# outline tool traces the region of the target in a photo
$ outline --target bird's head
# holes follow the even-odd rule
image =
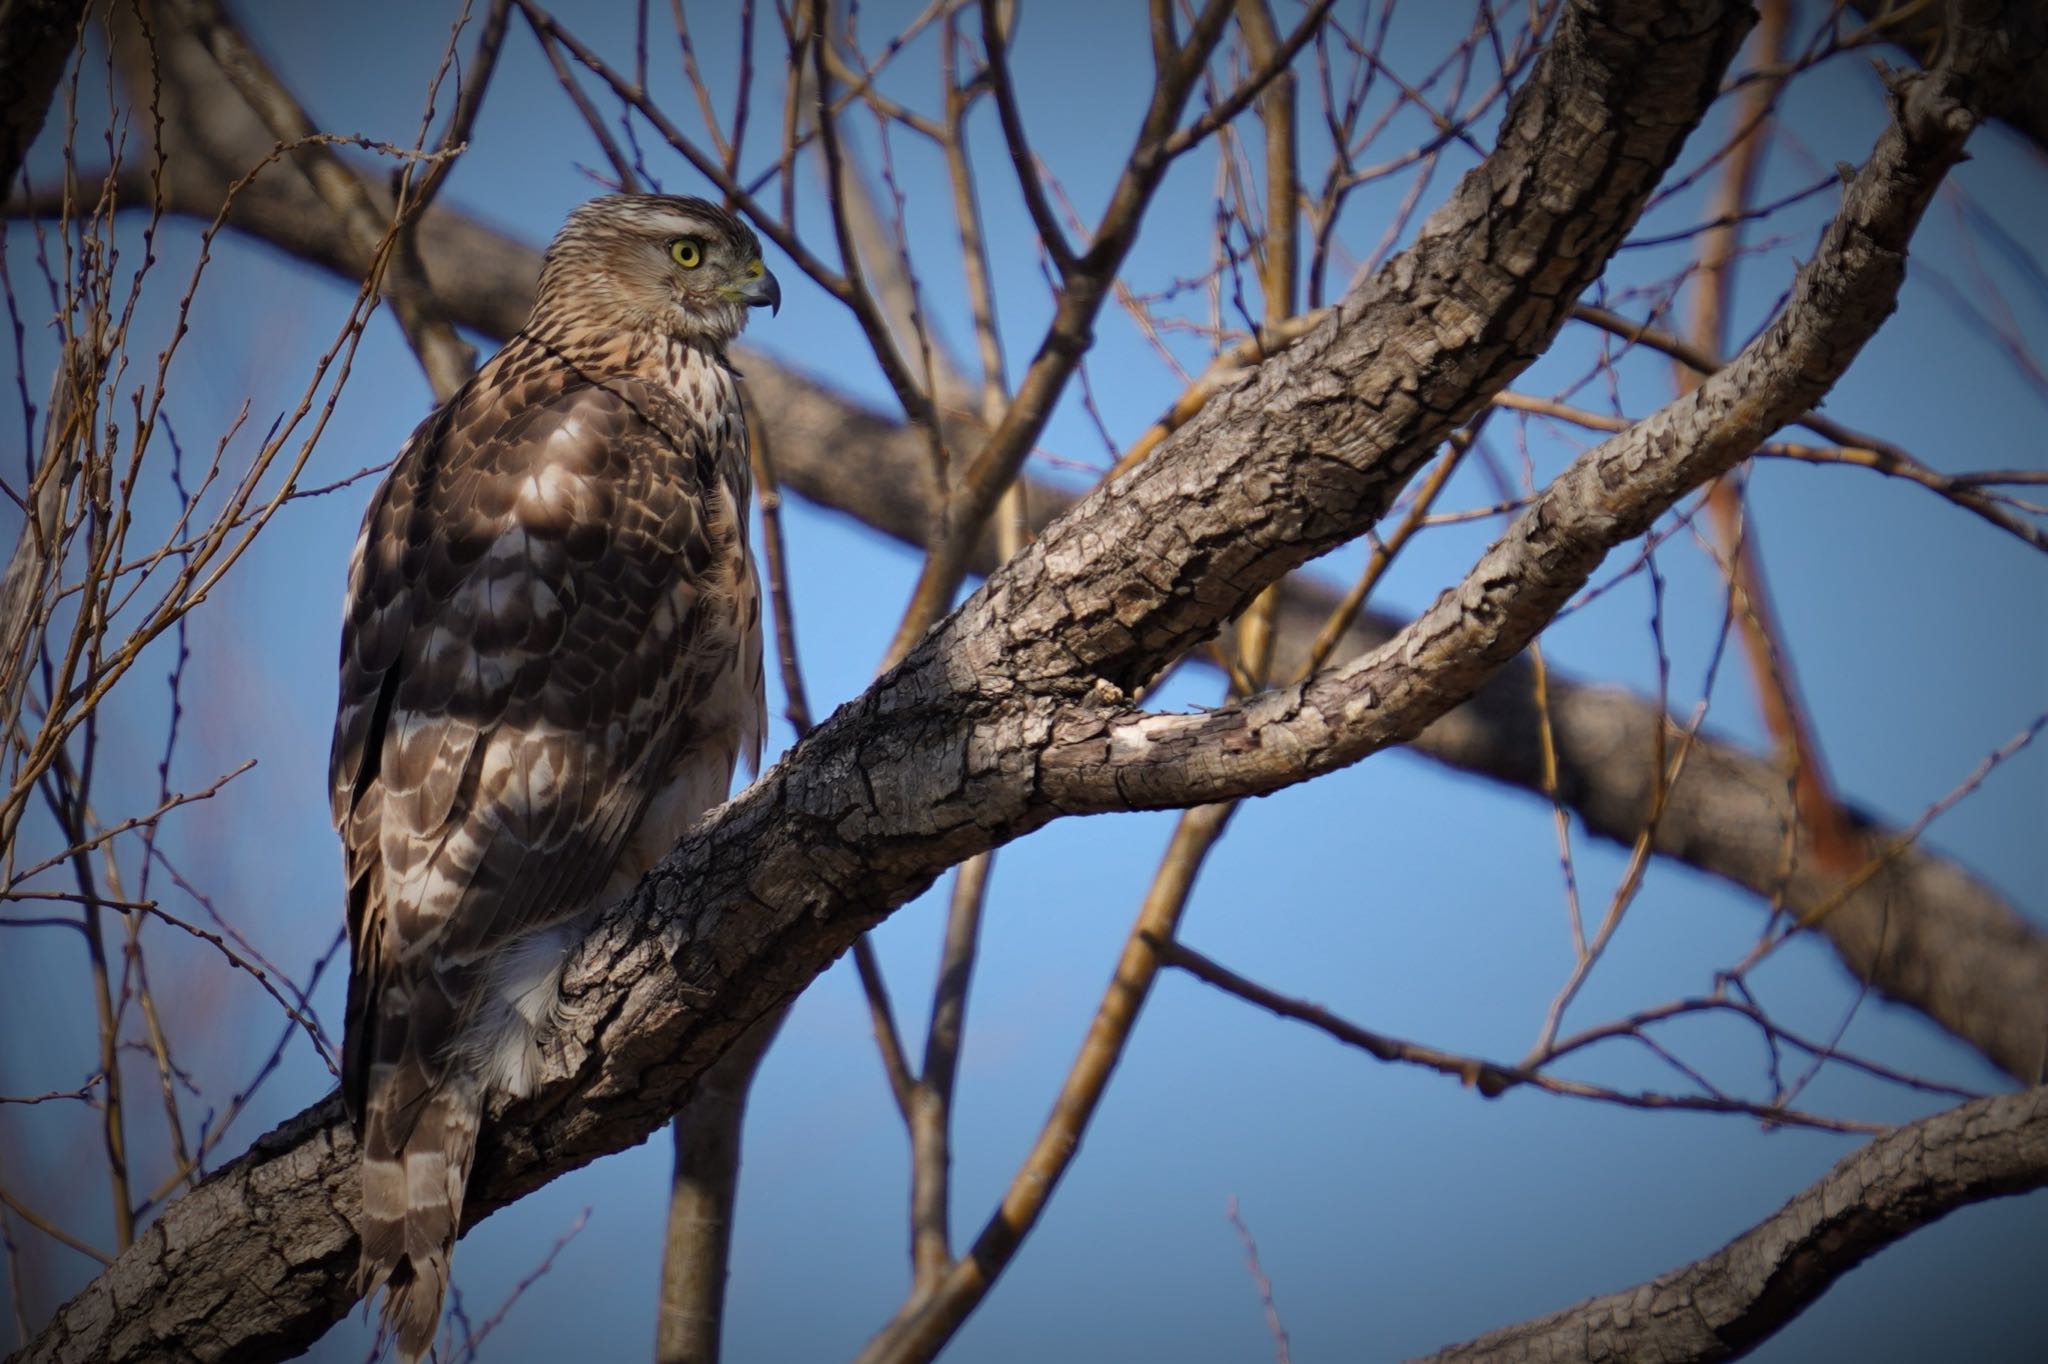
[[[596,198],[575,209],[546,251],[535,315],[571,308],[582,319],[602,326],[644,329],[725,344],[742,329],[750,307],[779,308],[780,286],[762,260],[758,238],[743,222],[706,200],[688,197],[620,194]]]

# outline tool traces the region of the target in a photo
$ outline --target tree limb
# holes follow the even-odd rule
[[[777,1011],[764,1018],[707,1071],[688,1102],[672,1122],[674,1158],[656,1333],[655,1364],[717,1364],[720,1355],[731,1237],[742,1153],[741,1138],[751,1083],[762,1058],[788,1013]]]
[[[1289,688],[1198,715],[1125,713],[1064,718],[1038,774],[1044,796],[1068,812],[1177,808],[1271,790],[1341,767],[1410,736],[1493,670],[1527,646],[1616,546],[1641,534],[1685,493],[1724,472],[1830,389],[1895,306],[1911,232],[1976,122],[1945,77],[1925,76],[1893,83],[1898,118],[1846,193],[1844,205],[1776,320],[1727,366],[1661,410],[1575,459],[1516,520],[1460,583],[1381,649]]]
[[[289,158],[323,201],[328,213],[343,226],[356,253],[368,258],[386,233],[390,215],[380,213],[362,182],[333,148],[313,140],[319,131],[307,112],[264,61],[217,0],[162,0],[166,18],[175,20],[211,54],[221,78],[228,80],[278,143],[292,148]],[[395,312],[440,402],[452,396],[474,369],[474,348],[460,338],[423,281],[411,278],[411,260],[405,252],[394,253],[387,268],[393,277],[389,292]],[[411,206],[400,203],[397,212],[409,215]]]
[[[1579,290],[1597,275],[1717,86],[1749,19],[1745,5],[1611,0],[1568,8],[1551,47],[1511,106],[1500,148],[1425,226],[1419,242],[1354,291],[1312,335],[1213,403],[1140,468],[1084,501],[997,574],[869,691],[825,721],[750,790],[714,814],[595,928],[564,977],[564,1022],[531,1098],[493,1103],[469,1189],[470,1223],[588,1160],[637,1142],[664,1123],[741,1033],[804,986],[855,938],[964,857],[1030,832],[1064,812],[1047,794],[1045,756],[1072,738],[1089,702],[1145,682],[1296,564],[1370,526],[1441,439],[1547,345]],[[337,1099],[283,1124],[166,1213],[32,1345],[38,1359],[266,1359],[313,1339],[348,1305],[358,1158]],[[1556,507],[1588,500],[1595,473],[1612,482],[1601,494],[1633,525],[1667,507],[1714,461],[1610,442],[1603,457],[1577,466]],[[1971,123],[1945,77],[1910,89],[1903,156],[1880,169],[1928,181],[1903,197],[1920,204]],[[1870,252],[1898,254],[1913,212],[1851,194],[1846,231]],[[1526,521],[1500,554],[1535,553],[1535,570],[1574,573],[1599,538],[1548,540]],[[1468,689],[1505,656],[1500,634],[1479,642],[1485,666],[1447,666],[1440,685]],[[1398,717],[1383,703],[1379,723],[1410,734],[1447,703],[1440,691]],[[1873,326],[1890,304],[1886,297],[1850,301],[1845,327]],[[1711,418],[1744,430],[1757,414],[1737,393]],[[1684,436],[1687,412],[1651,429]],[[1694,406],[1723,396],[1710,381]],[[1062,792],[1091,795],[1066,773]]]
[[[706,1071],[751,1024],[797,992],[860,934],[963,858],[1039,827],[1059,812],[1035,795],[1033,769],[1057,713],[1104,681],[1130,686],[1154,675],[1298,562],[1367,528],[1446,433],[1545,347],[1579,289],[1596,277],[1714,93],[1749,19],[1740,5],[1613,3],[1573,9],[1512,107],[1502,151],[1472,175],[1411,248],[1347,300],[1324,329],[1255,377],[1256,410],[1227,393],[1142,466],[1049,529],[863,696],[819,726],[752,789],[714,815],[597,928],[565,973],[563,1025],[532,1098],[493,1106],[470,1185],[470,1222],[594,1157],[643,1139],[687,1100]],[[288,1123],[167,1210],[118,1263],[62,1311],[32,1348],[39,1358],[269,1358],[315,1337],[346,1307],[357,1195],[354,1138],[332,1100]],[[1247,419],[1264,432],[1258,458],[1238,458]]]
[[[2022,1081],[2048,1075],[2048,940],[1996,892],[1949,859],[1914,848],[1900,855],[1817,925],[1851,972],[1893,999],[1918,1009]],[[923,436],[759,355],[741,361],[791,490],[913,545],[924,545],[936,505]],[[1657,827],[1654,852],[1702,869],[1802,914],[1826,903],[1842,884],[1800,842],[1787,864],[1784,841],[1797,816],[1783,796],[1784,777],[1771,763],[1725,744],[1702,741]],[[1554,675],[1549,695],[1561,797],[1595,834],[1627,844],[1642,827],[1656,783],[1652,757],[1657,726],[1679,727],[1639,697]],[[179,35],[159,30],[170,208],[211,220],[227,183],[269,151],[270,141],[239,101],[209,94],[210,60]],[[502,338],[524,323],[538,269],[538,250],[455,211],[436,206],[418,224],[419,246],[434,288],[454,321]],[[1518,789],[1542,790],[1542,752],[1526,668],[1512,663],[1464,704],[1437,721],[1410,745],[1417,753]],[[354,279],[364,269],[341,227],[296,177],[266,172],[237,199],[230,223],[306,261]],[[1335,600],[1335,592],[1298,576],[1283,583],[1276,656],[1280,675],[1296,672]],[[1368,613],[1345,638],[1340,658],[1376,649],[1406,623],[1384,613]],[[1034,530],[1064,514],[1075,499],[1055,487],[1030,485]],[[1853,809],[1845,811],[1859,839],[1887,845],[1895,833]],[[130,45],[123,52],[123,73],[148,97],[148,64]],[[1000,562],[987,536],[972,561],[984,573]],[[148,183],[137,170],[128,203],[147,203]]]
[[[1881,26],[1882,35],[1922,66],[1931,65],[1940,54],[1948,21],[1944,6],[1909,0],[1851,0],[1850,7],[1872,25]],[[2033,144],[2038,153],[2048,156],[2048,81],[2037,80],[2012,92],[1994,116]]]
[[[2048,1088],[2037,1088],[1964,1104],[1893,1131],[1852,1153],[1784,1207],[1709,1257],[1635,1286],[1443,1350],[1415,1364],[1563,1364],[1591,1359],[1650,1360],[1679,1364],[1740,1358],[1794,1319],[1842,1275],[1893,1242],[1966,1205],[2048,1186]]]

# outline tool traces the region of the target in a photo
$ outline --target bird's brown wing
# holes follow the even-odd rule
[[[713,461],[671,395],[636,381],[607,380],[519,409],[473,393],[417,432],[370,508],[351,569],[341,664],[341,698],[331,765],[333,812],[346,849],[353,949],[345,1088],[357,1113],[364,1112],[373,1069],[410,1059],[430,1087],[491,954],[526,932],[586,908],[678,750],[693,741],[695,672],[720,663],[696,641],[730,605],[706,599],[706,571],[720,556],[706,513]]]
[[[704,744],[731,746],[716,693],[728,686],[740,633],[736,595],[747,552],[714,448],[672,393],[635,380],[607,380],[534,396],[535,380],[514,370],[495,386],[482,380],[416,432],[370,507],[352,564],[341,656],[341,695],[330,772],[334,819],[345,843],[352,950],[344,1051],[344,1092],[364,1135],[363,1244],[358,1291],[389,1281],[385,1312],[406,1351],[423,1352],[436,1326],[480,1112],[484,1082],[453,1044],[477,1009],[496,956],[536,929],[587,910],[679,755]]]

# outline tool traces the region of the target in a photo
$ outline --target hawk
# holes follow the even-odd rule
[[[692,198],[616,194],[578,207],[547,250],[532,314],[522,331],[411,435],[370,503],[350,566],[330,775],[333,818],[344,844],[351,955],[341,1078],[362,1151],[360,1295],[385,1285],[384,1318],[408,1361],[424,1356],[436,1332],[483,1104],[489,1092],[527,1093],[559,999],[560,969],[598,911],[624,894],[704,811],[724,799],[738,758],[757,768],[765,720],[758,583],[746,538],[751,482],[738,379],[724,352],[754,306],[779,307],[780,293],[751,229],[711,203]]]

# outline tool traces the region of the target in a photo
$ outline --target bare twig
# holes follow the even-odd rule
[[[1509,1065],[1425,1045],[1359,1027],[1310,1002],[1283,996],[1243,977],[1182,944],[1161,939],[1152,944],[1166,964],[1182,969],[1211,985],[1277,1015],[1306,1023],[1385,1062],[1411,1065],[1449,1076],[1490,1099],[1522,1085],[1558,1096],[1591,1100],[1628,1108],[1749,1115],[1773,1124],[1836,1132],[1881,1132],[1886,1125],[1801,1112],[1772,1103],[1755,1103],[1714,1095],[1682,1095],[1622,1090],[1553,1076],[1527,1065]]]
[[[113,1257],[65,1231],[59,1226],[29,1208],[0,1184],[0,1204],[29,1226],[61,1244],[106,1266],[113,1264]]]
[[[990,1290],[1038,1219],[1077,1151],[1080,1137],[1093,1116],[1160,968],[1157,942],[1173,933],[1202,863],[1227,824],[1233,804],[1189,809],[1180,819],[1077,1057],[1046,1121],[1000,1203],[968,1251],[923,1293],[913,1296],[857,1357],[858,1364],[901,1364],[932,1359]]]
[[[1002,420],[958,482],[946,508],[943,537],[933,546],[886,656],[898,661],[950,604],[984,525],[1037,441],[1059,395],[1091,340],[1092,323],[1134,238],[1146,207],[1177,150],[1168,148],[1179,113],[1221,35],[1230,7],[1228,0],[1209,0],[1192,26],[1188,40],[1157,78],[1136,143],[1087,248],[1064,275],[1058,309]]]
[[[911,1122],[913,1082],[886,985],[882,977],[870,940],[864,936],[854,943],[853,955],[888,1082],[898,1108],[906,1123]]]
[[[1237,1198],[1233,1195],[1227,1200],[1226,1215],[1245,1250],[1247,1268],[1259,1297],[1269,1333],[1274,1341],[1275,1364],[1290,1364],[1291,1356],[1289,1339],[1275,1304],[1271,1282],[1260,1262],[1256,1243],[1249,1228],[1241,1218]]]
[[[935,987],[922,1069],[911,1090],[909,1120],[913,1151],[912,1234],[913,1294],[930,1292],[953,1262],[950,1247],[950,1150],[954,1092],[963,1037],[965,1014],[993,854],[982,854],[963,863],[956,873]]]

